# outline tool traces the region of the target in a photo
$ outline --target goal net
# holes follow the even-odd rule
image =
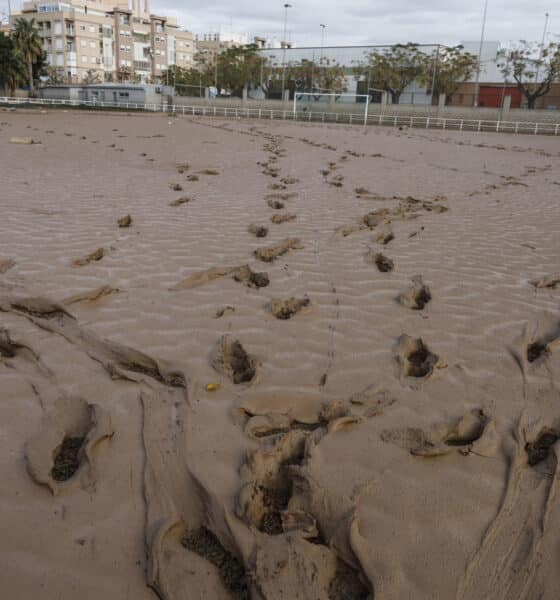
[[[308,114],[310,119],[313,113],[335,113],[348,116],[351,115],[356,119],[356,123],[360,119],[366,122],[371,97],[366,94],[334,93],[300,92],[294,92],[293,109],[294,116],[301,118]]]

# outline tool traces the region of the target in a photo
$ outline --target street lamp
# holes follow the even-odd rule
[[[322,28],[321,37],[321,47],[320,60],[320,64],[322,64],[323,58],[323,57],[324,37],[326,25],[324,24],[320,24],[321,30]]]
[[[288,8],[293,6],[285,2],[284,7],[285,11],[284,20],[284,32],[282,45],[283,47],[282,72],[282,94],[281,99],[284,100],[285,80],[286,56],[286,47],[287,43],[286,39],[287,33],[287,20]]]
[[[481,56],[483,47],[485,30],[486,20],[487,14],[488,0],[485,0],[482,26],[481,35],[477,65],[474,94],[473,104],[474,108],[478,106],[479,82],[480,75],[481,61]]]

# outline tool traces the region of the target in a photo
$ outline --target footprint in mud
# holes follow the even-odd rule
[[[358,572],[343,561],[337,558],[337,563],[335,575],[330,585],[328,595],[329,600],[367,600],[371,598],[370,590],[361,580]]]
[[[406,291],[400,294],[398,298],[399,301],[402,305],[414,310],[423,310],[427,304],[431,301],[432,297],[429,287],[424,284],[421,276],[417,275],[412,278],[413,286]]]
[[[549,275],[539,279],[532,282],[535,288],[544,288],[555,289],[558,284],[560,284],[560,273],[554,273],[556,274]]]
[[[53,408],[44,415],[39,432],[25,444],[25,453],[28,473],[36,483],[49,487],[53,495],[57,495],[65,486],[78,481],[76,475],[80,474],[79,483],[85,489],[92,489],[96,481],[94,450],[101,440],[113,437],[113,430],[109,414],[97,405],[88,403],[82,399],[62,397],[56,402]]]
[[[247,287],[256,288],[267,287],[270,282],[269,275],[265,272],[258,272],[252,271],[248,265],[244,265],[236,270],[233,274],[233,279],[238,282],[244,283]]]
[[[528,458],[528,464],[533,467],[547,459],[551,448],[560,438],[560,430],[544,428],[539,434],[537,438],[534,442],[527,442],[525,448]]]
[[[379,271],[385,273],[390,272],[394,270],[394,264],[393,260],[387,257],[381,253],[377,253],[371,250],[370,249],[368,255],[374,263]]]
[[[171,202],[170,203],[169,205],[173,207],[177,207],[190,202],[192,199],[191,197],[187,197],[185,196]]]
[[[421,338],[413,338],[405,334],[399,337],[395,356],[399,372],[401,378],[426,379],[430,377],[439,362],[439,357],[430,351]]]
[[[283,184],[273,183],[272,183],[268,185],[268,188],[272,190],[286,190],[287,188],[287,186]]]
[[[549,357],[554,352],[560,349],[560,324],[551,330],[546,334],[534,340],[527,345],[526,354],[527,361],[530,363],[539,363]]]
[[[253,381],[256,375],[257,365],[255,360],[245,350],[240,342],[225,334],[220,340],[212,356],[211,363],[214,369],[226,376],[235,384],[247,383]]]
[[[494,422],[483,409],[475,409],[460,417],[450,422],[436,424],[426,430],[419,428],[392,429],[381,432],[381,439],[385,442],[392,443],[408,450],[414,456],[429,458],[446,455],[456,451],[464,455],[472,453],[483,456],[494,456],[498,446],[498,441]]]
[[[190,165],[187,163],[177,164],[176,168],[179,174],[183,174],[189,170],[190,169]]]
[[[216,176],[220,174],[218,170],[214,169],[206,168],[208,169],[201,170],[200,173],[206,175],[212,176]]]
[[[267,202],[268,206],[276,210],[280,210],[284,208],[286,206],[285,205],[282,201],[273,199],[269,199]]]
[[[38,356],[27,346],[13,341],[8,330],[0,327],[0,359],[10,359],[15,357],[22,352],[29,352],[35,360],[38,360]]]
[[[292,185],[299,182],[299,179],[298,179],[294,177],[285,177],[287,178],[283,178],[280,180],[283,184],[288,185]]]
[[[192,175],[188,175],[186,179],[190,182],[195,182],[199,181],[199,176],[195,174],[190,174]]]
[[[222,582],[231,595],[234,600],[250,600],[251,596],[248,579],[242,564],[240,560],[231,553],[226,550],[219,540],[210,530],[205,527],[202,527],[188,532],[181,541],[182,545],[189,550],[204,558],[214,565],[218,569]]]
[[[292,297],[285,300],[272,300],[271,305],[271,312],[277,319],[286,320],[291,318],[303,309],[310,305],[310,299],[305,297],[300,299]]]
[[[296,215],[292,214],[284,213],[286,214],[274,214],[270,219],[273,224],[281,224],[285,222],[290,222],[295,220],[296,219]]]
[[[0,274],[4,274],[16,264],[14,260],[12,259],[0,259]]]
[[[130,214],[129,214],[117,220],[118,225],[120,228],[124,228],[129,227],[132,223],[132,218]]]
[[[176,191],[182,191],[183,189],[182,185],[178,183],[173,183],[169,186],[171,190]]]
[[[375,238],[375,241],[383,245],[386,245],[390,243],[395,237],[394,232],[390,229],[389,229],[379,232]]]
[[[273,262],[275,259],[293,249],[303,249],[303,245],[299,238],[288,238],[278,243],[268,247],[260,248],[254,251],[254,255],[260,260],[264,262]]]
[[[87,302],[94,302],[100,299],[109,295],[115,294],[120,292],[120,289],[111,287],[110,285],[105,285],[91,291],[79,294],[74,295],[64,299],[62,302],[65,306],[71,305],[76,303]]]
[[[73,262],[73,266],[84,266],[92,262],[100,261],[104,257],[106,253],[105,249],[101,247],[82,258],[76,259]]]
[[[220,308],[216,311],[215,318],[220,318],[227,314],[229,314],[235,312],[235,307],[233,306],[227,305],[227,306]]]
[[[248,228],[248,231],[252,234],[259,238],[266,237],[268,234],[268,229],[266,226],[262,226],[254,224],[250,224]]]

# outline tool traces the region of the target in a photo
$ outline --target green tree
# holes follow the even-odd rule
[[[250,89],[255,88],[260,85],[266,65],[267,59],[258,52],[258,46],[255,44],[247,44],[249,45],[229,48],[217,56],[217,78],[218,88],[224,88],[230,91],[232,95],[241,96],[244,89]],[[208,64],[205,71],[211,75],[216,65]]]
[[[9,89],[10,95],[13,95],[14,90],[25,82],[26,74],[26,67],[22,55],[15,46],[11,37],[0,34],[0,87]]]
[[[205,65],[201,65],[201,69],[193,68],[186,69],[172,64],[167,70],[162,72],[161,80],[175,86],[177,94],[183,96],[193,96],[202,95],[202,90],[206,87],[213,85],[214,80],[213,72]]]
[[[361,64],[354,68],[354,75],[359,78],[363,77],[369,82],[371,86],[391,93],[392,104],[398,104],[401,95],[405,88],[420,77],[426,66],[426,55],[420,51],[417,44],[408,43],[406,44],[397,44],[383,50],[374,50],[368,54],[366,62]]]
[[[534,109],[538,98],[547,94],[550,90],[553,82],[560,80],[560,44],[554,43],[544,45],[528,42],[522,40],[508,54],[505,63],[500,64],[501,71],[505,78],[512,76],[518,88],[527,100],[527,109]]]
[[[286,65],[286,81],[293,83],[295,91],[308,92],[343,93],[346,89],[345,69],[340,65],[328,59],[324,59],[319,63],[304,59],[300,62]],[[282,68],[278,67],[275,71],[275,78],[281,78]]]
[[[463,51],[463,45],[458,46],[450,47],[441,46],[433,52],[431,59],[427,60],[423,71],[420,77],[420,81],[426,86],[427,90],[431,92],[432,96],[438,97],[441,94],[445,94],[447,103],[449,102],[461,83],[468,81],[473,75],[476,69],[477,63],[477,56]]]
[[[40,37],[33,18],[29,20],[22,18],[18,18],[15,23],[15,29],[13,35],[15,45],[22,55],[27,67],[27,76],[29,87],[29,96],[34,98],[35,94],[33,71],[33,67],[43,54]]]

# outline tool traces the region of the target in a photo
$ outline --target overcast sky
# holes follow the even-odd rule
[[[299,46],[319,45],[321,38],[320,22],[326,24],[325,45],[352,45],[408,42],[453,44],[463,40],[478,40],[480,36],[484,0],[425,0],[421,2],[410,0],[288,0],[293,6],[288,11],[288,37]],[[175,16],[181,26],[196,33],[217,30],[221,25],[239,32],[279,39],[282,37],[284,10],[282,0],[165,0],[150,0],[151,13]],[[486,39],[507,42],[511,40],[525,39],[541,41],[545,12],[550,12],[548,41],[560,41],[560,5],[557,0],[489,0]],[[21,8],[22,0],[12,0],[12,10]],[[7,12],[8,0],[0,0],[0,10]]]
[[[451,44],[463,40],[475,40],[480,38],[484,0],[425,0],[421,2],[410,0],[289,0],[288,23],[289,36],[298,46],[319,45],[321,37],[320,23],[326,24],[325,45],[350,45],[391,43],[413,41],[421,43],[439,42]],[[181,26],[198,33],[232,25],[234,30],[280,39],[282,35],[284,12],[282,0],[209,0],[205,3],[198,0],[151,0],[151,11],[176,16]],[[541,40],[545,11],[552,13],[549,22],[550,41],[559,39],[552,34],[560,34],[560,4],[555,0],[489,0],[486,34],[486,39],[505,42],[520,39]]]

